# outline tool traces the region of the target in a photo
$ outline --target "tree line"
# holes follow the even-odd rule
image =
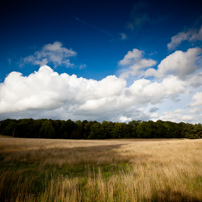
[[[148,121],[137,121],[133,120],[128,123],[123,123],[107,121],[103,121],[102,123],[95,121],[88,121],[86,120],[82,121],[62,120],[40,119],[36,120],[32,119],[22,119],[18,120],[12,119],[8,119],[0,121],[0,134],[10,136],[16,137],[35,138],[41,138],[64,139],[104,139],[127,138],[195,138],[202,138],[202,124],[177,123],[166,121],[159,120],[155,122],[150,120]]]

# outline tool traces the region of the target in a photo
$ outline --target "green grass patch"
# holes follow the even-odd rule
[[[132,168],[129,163],[111,165],[107,164],[99,165],[91,165],[87,164],[79,165],[70,165],[66,164],[61,167],[54,165],[46,165],[26,163],[22,163],[18,162],[14,163],[12,162],[8,163],[1,161],[0,164],[0,195],[1,201],[12,201],[12,198],[19,198],[19,193],[23,194],[20,197],[22,201],[26,200],[26,196],[31,196],[36,199],[42,194],[44,193],[46,188],[50,185],[51,180],[55,181],[55,182],[59,179],[67,178],[70,179],[79,178],[79,183],[78,185],[80,190],[86,190],[87,180],[91,177],[92,179],[97,177],[100,171],[103,181],[106,181],[114,175],[118,175],[129,172]]]

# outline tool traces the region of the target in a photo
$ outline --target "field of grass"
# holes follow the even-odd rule
[[[0,201],[21,201],[60,202],[67,201],[72,202],[87,201],[92,202],[119,201],[121,202],[146,201],[202,201],[202,140],[170,139],[163,139],[143,140],[139,139],[121,140],[55,140],[37,139],[7,138],[1,135],[0,142]]]

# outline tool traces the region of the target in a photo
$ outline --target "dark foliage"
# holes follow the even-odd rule
[[[88,120],[74,122],[70,119],[66,121],[62,120],[39,119],[41,120],[25,119],[16,120],[12,119],[7,119],[0,122],[0,134],[16,137],[37,138],[74,139],[96,139],[119,138],[191,138],[193,139],[202,137],[202,124],[195,124],[195,125],[187,123],[176,123],[168,121],[163,121],[159,120],[155,122],[151,121],[132,121],[127,124],[123,123],[103,121],[102,123],[95,121],[86,121]]]

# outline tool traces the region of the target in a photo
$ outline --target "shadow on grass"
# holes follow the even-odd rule
[[[105,162],[107,163],[115,161],[114,163],[123,161],[127,159],[114,150],[120,147],[125,144],[117,144],[115,145],[101,145],[81,147],[72,147],[68,148],[64,147],[40,148],[33,148],[35,149],[30,148],[14,149],[11,151],[0,151],[0,161],[12,164],[21,163],[28,163],[26,164],[34,163],[38,163],[46,165],[63,165],[63,163],[71,165],[76,165],[86,163],[101,164]]]
[[[162,190],[158,191],[159,192],[153,194],[152,197],[153,198],[145,199],[145,202],[200,202],[202,201],[190,195],[185,194],[185,193],[169,190]]]
[[[103,178],[107,180],[111,175],[117,174],[121,171],[127,173],[132,167],[127,163],[129,159],[124,157],[114,150],[122,146],[124,144],[117,144],[115,145],[103,145],[84,147],[62,148],[48,148],[30,149],[19,151],[6,152],[6,151],[0,153],[0,197],[1,201],[15,201],[20,196],[22,201],[26,201],[26,196],[32,195],[35,199],[41,193],[43,193],[51,180],[56,180],[61,177],[68,177],[69,179],[77,177],[86,183],[89,173],[92,173],[92,177],[97,175],[101,168]]]

